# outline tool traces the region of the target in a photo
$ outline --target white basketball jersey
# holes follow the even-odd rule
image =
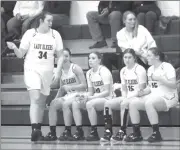
[[[69,72],[65,72],[62,68],[62,72],[61,79],[63,85],[75,85],[80,84],[80,83],[76,75],[73,71],[75,65],[72,63],[71,63],[70,67],[68,71]]]
[[[133,96],[135,92],[136,93],[138,90],[139,92],[139,84],[146,83],[146,81],[142,81],[141,76],[139,74],[144,72],[145,75],[145,71],[146,72],[144,68],[138,64],[135,64],[133,68],[131,69],[126,68],[128,67],[124,67],[122,70],[122,84],[125,84],[127,88],[127,99],[129,96],[130,98],[132,94]]]
[[[96,72],[93,72],[93,69],[90,69],[87,73],[87,78],[88,86],[93,87],[95,94],[98,93],[100,93],[104,91],[104,85],[106,84],[110,84],[111,87],[113,86],[113,80],[112,76],[110,72],[106,67],[102,66],[100,66]],[[112,87],[111,89],[110,87],[111,92],[110,90],[110,95],[108,96],[112,96],[113,92],[112,91]],[[110,77],[110,81],[106,81],[106,75],[109,80],[109,75]],[[104,79],[105,77],[105,81],[103,81],[103,77],[101,76],[105,76]]]
[[[54,67],[54,58],[55,50],[60,50],[63,48],[62,41],[62,40],[58,32],[54,30],[51,29],[48,33],[44,34],[37,32],[37,30],[35,29],[29,29],[25,34],[22,39],[20,47],[23,49],[27,49],[27,51],[25,59],[25,67],[29,68],[39,68],[48,70],[52,70]],[[62,44],[59,44],[60,43]]]
[[[159,66],[159,67],[155,69],[154,66],[151,66],[148,70],[148,83],[151,89],[151,92],[156,93],[159,95],[162,95],[170,93],[175,93],[178,91],[175,89],[173,89],[166,86],[160,82],[155,80],[154,81],[152,77],[153,75],[157,76],[161,76],[160,77],[167,80],[172,78],[176,78],[176,75],[175,70],[172,66],[171,64],[164,62]]]

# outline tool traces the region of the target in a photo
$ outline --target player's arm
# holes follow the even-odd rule
[[[154,80],[158,80],[160,82],[164,85],[170,88],[175,89],[176,89],[176,73],[174,67],[170,64],[166,64],[164,67],[165,72],[165,76],[166,78],[163,77],[163,79],[161,76],[157,76],[153,75],[152,77]]]
[[[86,74],[86,76],[88,88],[87,96],[92,96],[94,93],[94,91],[92,83],[90,79],[90,72],[89,70]]]
[[[144,88],[140,89],[140,92],[139,90],[138,95],[139,97],[147,95],[151,93],[151,88],[150,90],[149,84],[143,89]],[[152,74],[149,72],[151,71],[149,67],[148,72],[149,73],[146,73],[146,82],[147,80],[147,74]],[[143,78],[142,77],[142,79],[143,79]]]
[[[76,85],[71,85],[71,90],[85,90],[87,87],[86,81],[82,68],[77,65],[76,64],[74,69],[75,70],[73,70],[77,77],[80,82],[80,84]]]
[[[133,93],[135,94],[130,97],[135,97],[139,96],[139,92],[143,91],[146,87],[147,83],[147,78],[146,71],[143,67],[139,66],[138,67],[136,71],[139,81],[137,82],[139,82],[139,86],[137,87],[140,89],[136,90],[137,91]]]
[[[90,96],[89,95],[88,100],[91,100],[97,98],[101,98],[106,97],[110,95],[111,87],[112,89],[111,82],[111,74],[107,69],[106,71],[103,67],[100,71],[102,72],[100,72],[102,79],[102,80],[104,84],[104,91],[100,93],[94,94],[96,95]]]
[[[60,83],[60,88],[59,88],[57,93],[55,97],[56,98],[58,98],[64,96],[65,92],[65,90],[61,87],[63,87],[62,80],[60,80],[59,85]]]
[[[55,73],[59,78],[61,76],[61,72],[64,59],[63,50],[63,44],[62,39],[60,35],[56,30],[55,33],[56,37],[55,35],[56,40],[55,38],[56,42],[56,55],[58,60],[57,61],[57,68]]]
[[[124,68],[122,68],[120,72],[121,84],[121,91],[122,97],[126,98],[127,96],[127,88],[123,74],[124,70]]]

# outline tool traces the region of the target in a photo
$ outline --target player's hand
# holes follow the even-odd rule
[[[152,79],[156,81],[160,81],[161,79],[161,77],[156,75],[152,74]]]
[[[22,17],[21,15],[21,20],[25,20],[29,18],[29,15],[23,15]]]
[[[52,85],[58,85],[60,78],[59,74],[56,72],[53,74],[53,78]]]
[[[114,92],[116,90],[118,89],[121,89],[121,84],[119,83],[114,83],[112,87]]]
[[[144,95],[144,90],[139,90],[138,92],[138,96],[141,97]]]
[[[98,15],[98,18],[101,19],[108,15],[109,12],[108,8],[104,8],[101,13],[102,14]]]
[[[13,50],[18,47],[12,42],[5,42],[7,43],[7,47],[12,50]]]
[[[62,88],[63,89],[67,92],[72,92],[72,88],[71,87],[67,85],[63,85]]]
[[[84,103],[85,104],[87,102],[88,98],[89,97],[85,94],[80,94],[76,95],[76,101],[79,103]]]
[[[16,19],[19,20],[21,20],[21,16],[20,13],[17,13],[16,15]]]

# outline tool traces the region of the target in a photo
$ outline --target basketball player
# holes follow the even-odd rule
[[[55,99],[51,102],[49,110],[49,117],[50,131],[46,137],[43,139],[46,141],[52,141],[57,140],[56,132],[57,114],[57,110],[62,109],[63,111],[63,116],[65,124],[65,130],[61,136],[59,138],[60,141],[71,140],[72,138],[71,131],[72,117],[71,106],[72,108],[72,103],[75,99],[76,95],[81,92],[85,92],[86,88],[86,81],[85,76],[81,67],[76,64],[72,63],[70,60],[71,54],[70,50],[66,48],[66,49],[63,50],[64,58],[60,83],[60,89],[59,89]]]
[[[167,111],[178,103],[178,97],[176,85],[176,75],[175,70],[171,64],[164,62],[164,54],[156,48],[151,48],[148,52],[148,56],[147,58],[148,62],[151,66],[148,70],[148,85],[146,89],[139,91],[139,97],[134,98],[131,102],[129,106],[131,120],[133,125],[133,133],[132,133],[125,139],[127,142],[131,142],[140,141],[143,139],[141,135],[140,128],[140,117],[139,110],[145,110],[147,114],[148,118],[153,129],[153,133],[148,139],[149,142],[155,142],[163,140],[159,131],[159,127],[158,112],[163,111]]]
[[[36,141],[41,140],[42,136],[41,128],[41,124],[43,120],[43,117],[46,99],[50,92],[50,86],[52,82],[58,82],[63,62],[63,57],[62,52],[63,46],[62,39],[59,33],[55,30],[51,29],[53,18],[51,14],[47,12],[43,12],[43,13],[39,15],[38,24],[39,24],[37,28],[27,30],[23,36],[21,41],[20,48],[17,48],[15,44],[11,42],[7,42],[8,48],[13,49],[15,53],[18,58],[23,58],[25,55],[24,68],[24,79],[27,89],[29,93],[31,103],[30,106],[30,119],[32,126],[31,141]],[[58,62],[57,70],[53,78],[54,60],[54,53],[59,57]]]
[[[104,109],[109,109],[109,114],[112,116],[112,110],[121,110],[121,128],[117,133],[116,135],[111,138],[112,134],[112,124],[109,123],[112,123],[112,118],[107,122],[105,121],[105,128],[104,137],[100,139],[103,142],[109,141],[111,139],[112,142],[121,141],[126,135],[126,129],[128,121],[128,107],[129,101],[131,101],[133,97],[139,96],[138,95],[138,91],[145,88],[146,86],[147,79],[146,74],[146,70],[140,65],[136,63],[136,55],[134,50],[132,49],[126,49],[123,54],[123,58],[125,66],[125,67],[122,68],[120,72],[121,84],[122,97],[117,97],[111,100],[105,102]],[[106,118],[106,114],[104,119],[107,120]]]
[[[86,77],[88,85],[88,92],[85,94],[79,95],[73,103],[73,114],[75,122],[77,128],[76,132],[73,136],[73,140],[83,140],[84,138],[84,133],[82,129],[82,118],[81,109],[86,108],[88,112],[88,116],[91,124],[91,130],[90,135],[85,139],[88,141],[95,141],[99,140],[99,136],[97,130],[97,112],[95,111],[100,111],[104,109],[104,104],[107,100],[112,98],[113,90],[112,92],[113,81],[112,76],[110,72],[105,66],[101,65],[101,63],[102,57],[100,53],[96,52],[92,52],[89,56],[89,66],[92,68],[86,73]]]

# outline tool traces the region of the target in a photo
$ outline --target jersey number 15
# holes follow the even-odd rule
[[[42,58],[47,59],[47,52],[39,51],[39,55],[38,58],[40,59],[44,59]]]
[[[128,89],[130,91],[134,91],[134,90],[133,86],[130,86],[129,84]]]

